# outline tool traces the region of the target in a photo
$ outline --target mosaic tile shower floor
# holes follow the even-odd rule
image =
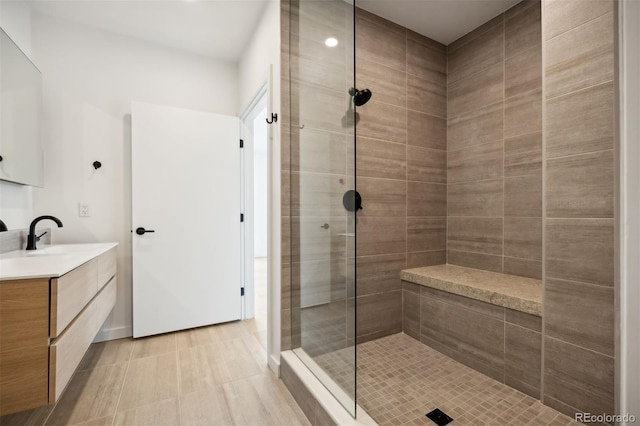
[[[454,419],[452,425],[493,426],[512,425],[563,426],[580,424],[531,397],[486,376],[444,355],[408,336],[401,333],[361,344],[357,346],[358,368],[358,402],[376,422],[382,425],[435,425],[424,415],[435,408],[439,408]],[[354,378],[352,363],[353,348],[347,348],[315,357],[315,361],[334,378],[339,378],[338,385],[350,390],[353,386]]]

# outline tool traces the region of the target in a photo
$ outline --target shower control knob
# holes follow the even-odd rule
[[[326,223],[324,225],[320,226],[322,228],[326,230],[329,229],[330,225]]]

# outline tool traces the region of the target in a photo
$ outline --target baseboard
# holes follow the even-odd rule
[[[93,342],[94,343],[102,342],[106,341],[119,339],[123,338],[132,337],[132,326],[121,326],[123,327],[118,327],[100,330],[96,336]]]
[[[273,355],[272,355],[268,357],[268,365],[269,367],[276,376],[276,377],[280,377],[280,360]]]

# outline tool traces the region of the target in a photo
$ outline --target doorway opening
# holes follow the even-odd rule
[[[268,308],[268,151],[269,130],[265,118],[267,114],[267,88],[265,84],[258,92],[249,106],[245,111],[241,118],[243,146],[242,158],[243,180],[243,194],[244,228],[243,248],[245,297],[244,304],[244,318],[252,321],[252,331],[263,347],[267,350]]]

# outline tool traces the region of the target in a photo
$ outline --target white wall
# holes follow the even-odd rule
[[[45,146],[45,190],[34,188],[34,214],[53,214],[64,222],[64,228],[54,232],[55,243],[118,241],[118,299],[114,312],[105,325],[99,339],[116,338],[131,335],[131,170],[130,106],[133,100],[237,116],[239,107],[237,64],[214,61],[208,58],[182,53],[130,38],[90,28],[55,18],[34,14],[32,18],[32,38],[33,54],[43,74]],[[90,203],[92,217],[78,218],[78,202]],[[102,161],[103,167],[95,172],[91,164],[96,160]],[[167,203],[171,203],[171,194],[167,192]],[[171,165],[167,164],[166,173],[171,173]]]
[[[279,52],[280,46],[279,29],[279,1],[275,0],[269,0],[266,5],[261,19],[254,32],[239,62],[240,100],[241,113],[247,107],[260,88],[267,80],[269,76],[269,64],[275,64],[279,59]],[[274,75],[279,78],[279,73]]]
[[[8,182],[0,181],[0,217],[10,229],[27,228],[32,218],[32,191],[31,187]],[[32,57],[31,52],[31,13],[29,8],[23,0],[13,1],[4,1],[0,2],[0,26],[13,40],[27,56]]]

